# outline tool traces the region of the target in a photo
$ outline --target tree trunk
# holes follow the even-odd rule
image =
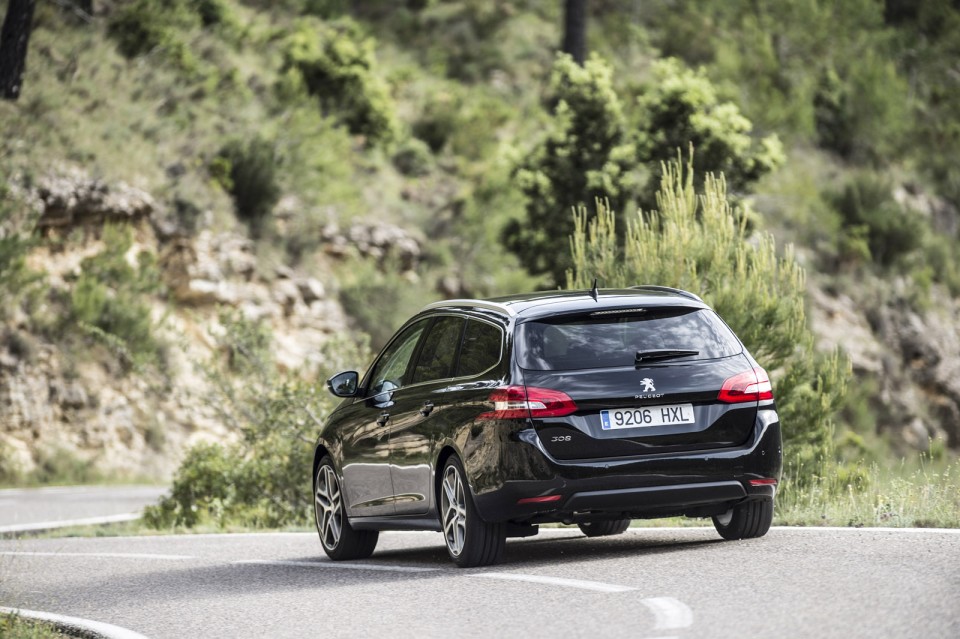
[[[565,5],[563,51],[570,54],[576,62],[582,66],[585,60],[586,52],[587,0],[566,0]]]
[[[16,101],[20,94],[35,4],[35,0],[10,0],[0,35],[0,98]]]

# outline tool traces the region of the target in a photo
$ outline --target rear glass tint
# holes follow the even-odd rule
[[[523,323],[518,327],[516,349],[518,362],[522,368],[533,370],[567,370],[624,366],[634,366],[639,351],[676,350],[698,351],[698,354],[677,359],[685,361],[720,358],[740,353],[742,348],[736,337],[714,312],[700,309],[670,308],[616,314],[563,316],[546,320]]]
[[[461,350],[458,377],[464,377],[477,375],[493,367],[500,361],[502,344],[502,333],[500,329],[488,323],[475,320],[468,320]]]

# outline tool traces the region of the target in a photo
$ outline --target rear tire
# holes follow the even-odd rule
[[[323,549],[332,560],[339,560],[365,559],[371,556],[378,541],[379,531],[357,531],[352,528],[346,516],[342,498],[341,487],[330,456],[324,456],[319,464],[314,483],[315,503],[315,520]]]
[[[442,530],[449,556],[457,566],[463,568],[490,565],[498,562],[505,546],[506,528],[503,523],[490,523],[483,520],[476,509],[463,467],[459,459],[453,455],[447,461],[443,470],[440,489],[440,513]]]
[[[578,526],[582,533],[588,537],[597,537],[617,535],[625,532],[630,525],[630,519],[615,520],[579,523]]]
[[[713,517],[713,523],[720,536],[727,540],[735,540],[761,537],[767,533],[772,523],[773,517],[774,505],[772,500],[747,501],[735,506],[724,514]]]

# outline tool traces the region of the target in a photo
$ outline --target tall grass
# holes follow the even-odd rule
[[[923,455],[917,460],[901,460],[899,464],[881,465],[875,462],[859,467],[856,473],[837,471],[823,467],[813,480],[798,483],[794,477],[786,475],[781,485],[783,489],[776,508],[776,523],[782,525],[810,525],[868,527],[960,527],[960,460],[939,460]]]

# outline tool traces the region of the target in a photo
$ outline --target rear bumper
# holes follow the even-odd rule
[[[774,410],[759,410],[751,439],[740,447],[617,459],[560,461],[553,458],[546,451],[532,428],[521,428],[502,443],[500,475],[471,478],[476,505],[482,517],[489,521],[511,521],[523,523],[571,522],[610,518],[648,518],[680,515],[707,516],[718,514],[745,500],[774,498],[775,486],[751,486],[750,479],[780,478],[782,459],[779,417]],[[532,497],[554,497],[555,501],[536,503],[517,503]]]

